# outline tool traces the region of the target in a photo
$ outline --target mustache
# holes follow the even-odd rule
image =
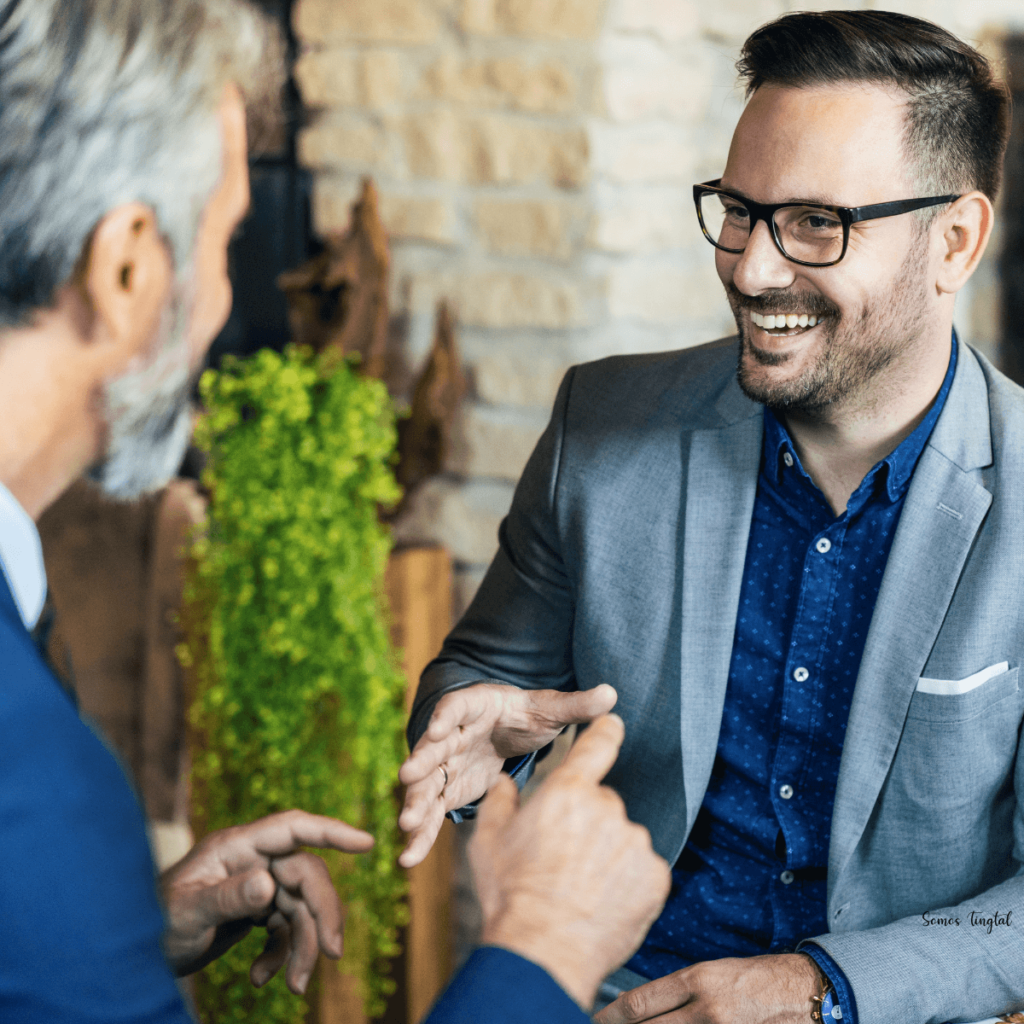
[[[763,315],[788,314],[804,314],[839,319],[841,313],[838,306],[822,295],[815,293],[802,293],[785,290],[770,290],[756,296],[743,294],[731,282],[724,287],[734,310],[741,308]]]

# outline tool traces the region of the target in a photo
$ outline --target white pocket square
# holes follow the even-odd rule
[[[916,690],[925,693],[943,695],[958,695],[966,693],[982,685],[989,680],[1000,674],[1007,672],[1009,668],[1008,662],[1004,661],[986,668],[963,679],[957,680],[938,679],[925,677],[920,677]]]

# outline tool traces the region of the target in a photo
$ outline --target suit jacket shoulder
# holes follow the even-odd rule
[[[736,336],[685,349],[637,355],[615,356],[576,366],[571,373],[571,387],[567,397],[576,425],[593,427],[603,420],[623,429],[665,420],[684,430],[718,427],[755,414],[762,408],[743,394],[736,380],[739,346]]]

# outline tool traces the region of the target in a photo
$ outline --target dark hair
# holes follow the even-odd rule
[[[745,41],[737,67],[748,97],[764,84],[798,87],[867,81],[896,87],[908,95],[905,144],[909,157],[917,162],[922,186],[939,194],[980,190],[994,200],[1001,183],[1003,158],[1009,131],[1009,93],[982,54],[938,25],[891,11],[839,11],[787,14],[759,28]]]

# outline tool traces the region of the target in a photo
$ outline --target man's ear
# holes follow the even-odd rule
[[[962,196],[943,214],[937,220],[936,227],[942,231],[940,246],[941,260],[935,285],[941,293],[955,293],[960,290],[973,273],[985,251],[993,228],[994,216],[992,204],[988,197],[980,191],[973,191]]]
[[[131,356],[143,350],[156,328],[159,315],[166,302],[173,279],[173,262],[152,210],[141,203],[133,202],[115,208],[106,214],[91,236],[81,283],[92,312],[92,339],[112,342],[120,356]]]

